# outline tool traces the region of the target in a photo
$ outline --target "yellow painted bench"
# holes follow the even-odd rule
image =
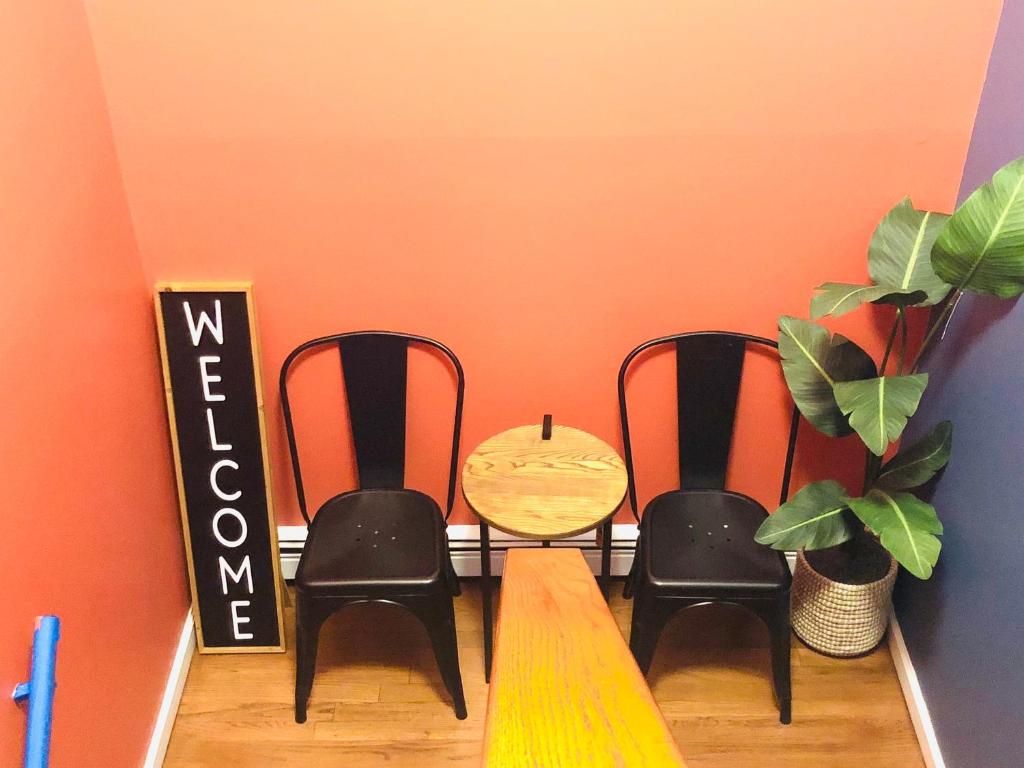
[[[623,767],[684,766],[683,760],[647,685],[631,655],[580,550],[563,548],[510,549],[505,565],[485,731],[483,765],[493,768]]]

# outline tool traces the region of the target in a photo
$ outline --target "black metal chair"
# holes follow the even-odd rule
[[[309,530],[296,575],[296,660],[295,721],[304,723],[315,670],[319,631],[324,621],[337,610],[350,604],[374,601],[400,605],[414,614],[426,626],[444,683],[453,699],[456,717],[463,720],[467,715],[459,665],[453,598],[459,591],[446,536],[446,522],[453,506],[464,393],[464,369],[450,349],[432,339],[406,334],[376,331],[337,334],[308,341],[291,352],[280,369],[280,392],[299,506]],[[323,503],[311,521],[307,508],[287,387],[288,370],[301,354],[322,346],[335,346],[339,349],[356,459],[359,489],[339,494]],[[407,354],[410,343],[438,349],[451,362],[457,377],[457,385],[448,492],[445,514],[429,495],[404,487],[407,392]]]
[[[643,674],[648,673],[661,630],[678,610],[711,603],[730,603],[750,609],[770,630],[774,687],[782,724],[791,721],[789,588],[792,580],[784,555],[754,542],[755,532],[768,513],[763,506],[749,496],[724,489],[743,364],[749,343],[777,349],[776,341],[740,333],[714,331],[677,334],[649,341],[632,350],[622,364],[617,382],[630,501],[640,529],[634,562],[624,590],[625,597],[635,596],[629,645]],[[625,389],[626,374],[638,355],[656,346],[675,344],[678,422],[680,490],[662,493],[649,502],[639,515]],[[800,413],[794,408],[782,483],[782,502],[787,498]]]

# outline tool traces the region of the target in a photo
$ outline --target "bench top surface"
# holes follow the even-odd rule
[[[488,767],[513,766],[683,766],[682,758],[647,685],[627,647],[580,550],[564,548],[510,549],[505,565],[485,731],[484,762]]]

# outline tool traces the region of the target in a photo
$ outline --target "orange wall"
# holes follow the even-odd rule
[[[553,413],[556,421],[580,426],[619,443],[613,380],[620,360],[636,342],[667,332],[716,326],[772,335],[779,312],[806,314],[811,288],[823,280],[863,280],[866,245],[875,222],[908,192],[920,206],[947,210],[954,201],[1000,5],[999,0],[776,0],[768,2],[661,0],[645,3],[442,0],[428,3],[323,0],[298,4],[86,0],[147,279],[254,279],[268,383],[293,345],[318,334],[364,328],[402,329],[438,337],[456,349],[468,372],[465,450],[497,430]],[[732,472],[733,485],[770,503],[778,487],[786,409],[778,372],[762,365],[758,390],[768,406],[756,415],[749,396]],[[341,440],[323,429],[339,421],[337,394],[311,384],[312,364],[300,377],[309,396],[299,414],[314,498],[322,499],[350,476]],[[656,376],[669,373],[665,357],[633,386],[646,408],[640,491],[644,499],[671,483],[672,415]],[[276,393],[267,393],[280,522],[297,522]],[[813,439],[804,443],[798,481],[850,458],[849,478],[858,476],[860,458]],[[435,457],[412,462],[411,483],[440,493],[443,466]],[[866,343],[877,345],[881,318],[862,313],[842,326]],[[414,428],[429,420],[446,385],[439,378],[420,402]],[[321,369],[337,376],[334,360]]]
[[[132,231],[85,14],[80,2],[0,0],[0,361],[0,486],[4,494],[0,523],[0,557],[5,583],[0,639],[0,766],[20,766],[25,715],[6,698],[15,684],[27,678],[34,616],[56,612],[62,620],[51,766],[55,768],[138,768],[146,749],[187,606],[181,548],[154,337],[152,307]]]

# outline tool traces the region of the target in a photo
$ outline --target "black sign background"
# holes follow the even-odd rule
[[[202,650],[256,648],[275,650],[284,647],[280,621],[280,581],[275,563],[277,555],[268,501],[255,374],[255,359],[246,290],[207,291],[171,290],[158,287],[158,309],[163,328],[164,358],[173,400],[173,427],[176,433],[183,519],[187,519],[187,542],[191,554],[193,587],[197,605]],[[236,509],[246,521],[246,540],[230,548],[216,538],[212,520],[222,508]],[[221,556],[236,574],[246,556],[250,559],[253,591],[250,595],[247,578],[226,577],[227,595],[223,594]],[[211,485],[211,467],[223,458],[236,462],[239,468],[223,467],[216,476],[223,494],[242,493],[236,501],[218,498]],[[222,538],[233,542],[241,536],[242,526],[232,513],[222,515],[218,528]],[[225,396],[222,402],[205,399],[200,357],[219,356],[219,362],[207,362],[207,374],[222,377],[208,386],[211,393]],[[216,300],[221,302],[223,344],[200,321],[202,312],[216,322]],[[252,633],[252,639],[236,639],[231,601],[248,600],[250,605],[236,608],[237,614],[250,620],[237,626],[239,633]],[[189,303],[194,324],[201,328],[200,344],[195,347],[184,304]],[[217,444],[231,446],[230,450],[212,449],[207,409],[212,411]]]

